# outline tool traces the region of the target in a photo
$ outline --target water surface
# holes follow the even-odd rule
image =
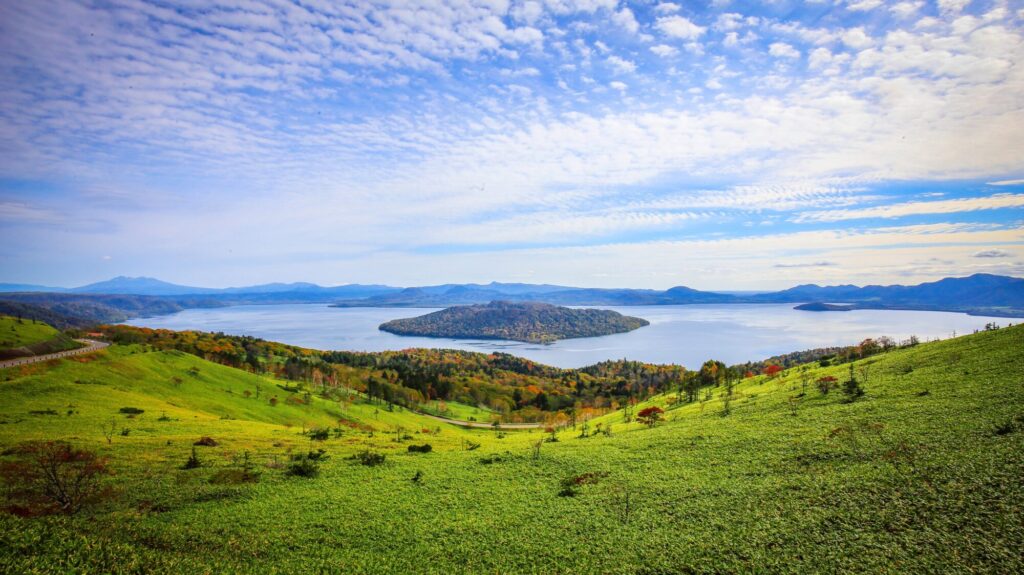
[[[172,315],[133,319],[127,324],[178,330],[218,331],[236,335],[250,335],[273,341],[326,350],[385,351],[415,347],[450,348],[483,352],[502,351],[558,367],[580,367],[604,360],[621,358],[659,363],[679,363],[693,368],[711,357],[731,364],[763,359],[774,355],[818,347],[855,344],[869,337],[888,336],[900,341],[914,334],[922,341],[972,332],[993,321],[1002,326],[1017,321],[945,312],[872,310],[840,312],[813,312],[793,310],[793,304],[733,304],[607,307],[623,314],[644,318],[650,325],[628,333],[598,337],[564,340],[549,345],[497,340],[473,340],[398,336],[377,329],[385,321],[429,313],[437,308],[332,308],[322,304],[296,304],[292,305],[253,305],[206,309],[189,309]]]

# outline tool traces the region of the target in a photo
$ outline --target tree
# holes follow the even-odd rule
[[[117,430],[117,421],[112,417],[109,422],[103,425],[102,430],[104,436],[108,443],[108,444],[112,443],[112,439]]]
[[[835,384],[837,383],[837,379],[833,376],[824,376],[816,380],[816,384],[819,390],[823,395],[827,395]]]
[[[783,370],[782,366],[775,364],[771,364],[766,366],[763,373],[770,378],[773,378],[779,374]]]
[[[637,413],[637,420],[649,427],[653,427],[657,422],[661,420],[664,410],[656,406],[652,406],[643,409]]]
[[[701,386],[716,386],[720,384],[725,377],[726,367],[724,363],[716,360],[707,360],[701,367],[698,374]]]
[[[98,497],[103,491],[102,478],[109,473],[107,460],[90,451],[77,449],[62,441],[47,441],[28,444],[18,449],[22,457],[18,461],[6,463],[2,468],[2,475],[8,485],[13,487],[13,495],[28,505],[28,511],[52,510],[74,515],[86,504]]]
[[[849,379],[845,382],[843,390],[847,402],[852,402],[863,396],[865,392],[859,381],[855,377],[853,364],[851,363],[849,367]]]

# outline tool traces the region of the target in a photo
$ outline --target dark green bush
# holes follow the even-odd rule
[[[307,434],[311,440],[321,441],[325,441],[329,438],[330,430],[325,427],[316,427],[318,428],[313,428],[308,431]]]
[[[422,445],[409,445],[407,448],[409,452],[416,453],[428,453],[432,451],[432,446],[429,444],[424,444]]]
[[[293,476],[311,478],[318,476],[320,471],[319,466],[319,461],[315,459],[310,458],[308,454],[301,454],[293,457],[292,461],[288,465],[286,471],[286,475]]]
[[[386,455],[369,450],[366,450],[357,454],[352,457],[363,465],[368,466],[375,466],[383,464],[386,459]]]
[[[187,470],[196,468],[201,467],[202,464],[198,457],[195,447],[194,445],[191,451],[191,455],[182,468]]]

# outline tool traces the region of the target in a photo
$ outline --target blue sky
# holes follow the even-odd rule
[[[1024,3],[1001,0],[864,0],[627,2],[611,0],[329,2],[325,0],[149,1],[142,0],[17,2],[0,0],[0,281],[72,286],[120,275],[147,275],[190,285],[223,286],[279,281],[413,285],[448,282],[525,281],[608,287],[767,289],[802,283],[909,283],[978,272],[1024,274]]]

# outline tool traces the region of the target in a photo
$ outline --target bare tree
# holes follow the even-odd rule
[[[102,431],[104,436],[109,444],[112,444],[112,439],[115,434],[117,430],[117,423],[116,419],[112,417],[109,422],[102,426]]]
[[[6,482],[15,487],[16,494],[25,502],[33,506],[41,505],[68,514],[75,514],[88,502],[102,493],[102,477],[109,473],[106,460],[90,451],[76,449],[66,442],[58,441],[32,443],[21,448],[22,458],[18,461],[5,464],[2,473]]]

